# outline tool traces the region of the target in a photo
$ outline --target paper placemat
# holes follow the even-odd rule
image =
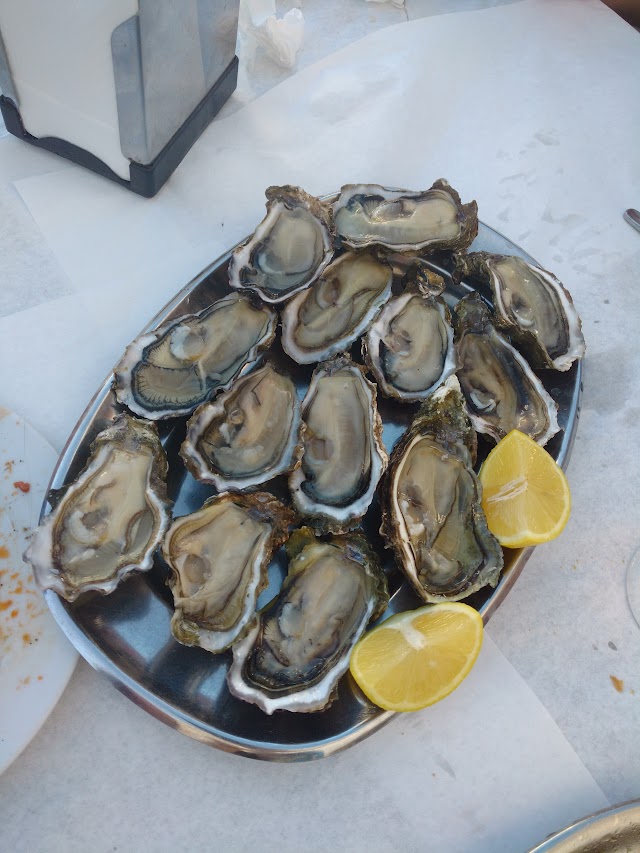
[[[176,850],[257,850],[278,853],[322,853],[327,850],[423,853],[521,853],[557,829],[590,812],[606,807],[609,803],[535,696],[487,636],[476,667],[456,692],[428,710],[400,716],[370,738],[331,758],[287,765],[251,760],[211,750],[161,725],[122,697],[82,664],[43,732],[0,781],[0,817],[7,849],[83,851],[95,848],[97,838],[108,839],[107,849]]]
[[[625,607],[622,573],[637,536],[639,464],[632,426],[636,421],[633,398],[624,390],[640,383],[638,356],[625,343],[637,338],[639,235],[623,222],[620,213],[640,196],[640,177],[629,152],[637,141],[640,112],[636,89],[640,73],[637,34],[596,0],[527,0],[509,6],[412,22],[381,31],[298,74],[232,117],[212,124],[156,199],[146,201],[76,167],[17,181],[16,185],[76,293],[0,321],[0,359],[18,359],[24,370],[6,378],[7,403],[21,410],[59,448],[88,400],[136,332],[192,275],[252,230],[264,213],[264,187],[276,183],[297,183],[319,195],[358,179],[422,189],[444,175],[466,199],[477,197],[481,218],[520,244],[568,284],[583,320],[588,349],[583,409],[570,474],[575,513],[561,540],[538,550],[490,628],[503,650],[537,693],[612,801],[636,796],[640,761],[638,657],[640,636]],[[616,692],[611,674],[624,682],[624,693]]]

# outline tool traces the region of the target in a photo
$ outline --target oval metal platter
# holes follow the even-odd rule
[[[543,842],[530,850],[529,853],[630,853],[640,850],[640,800],[636,799],[595,813],[570,825],[563,830],[550,836]]]
[[[182,733],[226,751],[271,761],[299,761],[323,757],[344,749],[375,732],[396,715],[375,707],[361,694],[348,672],[340,682],[338,699],[325,711],[302,714],[280,711],[269,717],[257,708],[234,698],[228,691],[225,679],[232,653],[213,655],[201,649],[180,645],[170,634],[172,599],[166,583],[166,570],[158,560],[150,572],[133,576],[110,595],[88,594],[70,604],[48,590],[46,600],[59,625],[85,659],[139,706]],[[112,393],[110,376],[89,404],[60,457],[49,488],[59,489],[75,479],[87,460],[91,442],[121,409]],[[568,461],[578,422],[582,364],[577,361],[568,372],[539,371],[544,384],[558,404],[561,430],[546,447],[562,467]],[[169,496],[174,500],[174,517],[197,510],[215,490],[192,479],[177,453],[185,433],[185,417],[159,423],[160,435],[169,460]],[[144,329],[150,330],[169,320],[198,311],[230,292],[226,274],[231,251],[214,262],[180,292]],[[383,561],[393,596],[384,617],[424,604],[405,584],[379,534],[380,510],[374,501],[361,526]],[[466,601],[478,609],[486,622],[510,590],[532,552],[532,548],[505,552],[505,569],[497,588],[476,593]],[[383,439],[389,452],[417,412],[418,405],[403,405],[378,397],[384,427]],[[481,223],[478,236],[469,250],[519,255],[535,263],[532,258],[500,234]],[[270,356],[293,376],[302,399],[314,365],[303,367],[290,360],[275,340]],[[454,288],[446,259],[429,264],[447,280],[446,299],[452,305],[474,288],[465,282]],[[276,593],[287,569],[281,552],[270,566],[270,584],[258,600],[261,607]],[[287,498],[286,481],[280,477],[265,486],[276,495]],[[491,448],[481,440],[479,459]],[[351,353],[360,361],[356,343]],[[45,501],[43,515],[51,509]]]

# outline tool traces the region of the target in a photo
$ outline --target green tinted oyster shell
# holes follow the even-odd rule
[[[333,256],[334,232],[330,207],[297,186],[271,186],[266,190],[267,214],[250,238],[233,252],[229,265],[229,282],[232,288],[254,290],[265,302],[274,303],[282,302],[310,285],[322,272]]]
[[[154,554],[171,520],[171,503],[166,494],[167,461],[155,424],[122,413],[94,439],[86,465],[76,480],[58,494],[55,507],[35,532],[24,557],[32,566],[36,580],[43,589],[51,589],[70,601],[91,590],[110,594],[129,573],[147,571],[153,566]]]
[[[419,595],[427,602],[456,601],[465,598],[486,585],[496,587],[503,565],[502,548],[488,529],[481,503],[482,487],[473,469],[476,451],[476,435],[466,414],[457,379],[453,375],[422,406],[412,424],[393,450],[383,492],[383,522],[381,531],[390,547],[394,549],[399,565]]]

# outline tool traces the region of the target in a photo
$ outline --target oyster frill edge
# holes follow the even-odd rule
[[[353,532],[343,535],[318,538],[309,527],[293,532],[286,549],[291,563],[280,593],[260,613],[245,637],[233,646],[233,661],[227,675],[229,690],[235,697],[259,706],[267,715],[279,710],[306,712],[324,710],[335,700],[339,681],[348,668],[351,650],[364,631],[368,623],[382,614],[388,604],[388,586],[378,558],[361,533]]]
[[[489,530],[481,503],[482,487],[473,467],[476,455],[477,438],[466,413],[457,377],[451,376],[421,407],[410,427],[393,450],[383,488],[381,532],[389,546],[393,548],[400,567],[418,594],[428,603],[461,600],[486,585],[496,587],[503,565],[503,552],[498,542]]]

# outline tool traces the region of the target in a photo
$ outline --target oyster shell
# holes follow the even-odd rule
[[[302,364],[325,360],[349,347],[367,328],[391,294],[392,272],[388,265],[366,252],[347,252],[330,264],[312,285],[289,301],[282,315],[282,344],[285,351],[296,361]]]
[[[377,484],[387,465],[388,457],[382,441],[382,423],[377,410],[375,386],[365,378],[363,368],[353,362],[348,355],[342,355],[320,365],[315,370],[302,406],[302,418],[306,428],[303,435],[303,453],[300,466],[288,478],[295,508],[316,526],[335,533],[347,530],[365,514],[373,498]]]
[[[288,185],[266,189],[267,214],[248,241],[234,251],[229,264],[229,282],[233,288],[248,288],[257,292],[266,302],[275,303],[283,301],[306,287],[318,277],[332,258],[334,235],[330,208],[300,188]]]
[[[383,496],[383,522],[381,531],[395,552],[401,568],[417,592],[427,602],[461,600],[486,585],[496,587],[503,564],[503,555],[500,545],[488,529],[481,503],[482,487],[473,469],[476,451],[476,437],[466,414],[458,380],[452,375],[421,407],[411,426],[398,443],[392,453]]]
[[[570,294],[563,285],[552,273],[530,264],[520,257],[479,252],[458,256],[453,280],[460,280],[469,274],[491,283],[496,326],[506,331],[534,368],[550,368],[562,371],[568,370],[573,362],[584,355],[585,344],[580,321]]]
[[[556,405],[526,361],[492,325],[489,309],[477,293],[472,293],[460,301],[455,309],[455,345],[460,367],[457,372],[469,415],[476,430],[489,435],[497,442],[513,429],[518,429],[543,445],[559,430]]]
[[[376,244],[398,251],[408,251],[444,249],[460,250],[468,247],[476,236],[478,227],[477,204],[473,201],[463,205],[457,192],[443,179],[439,179],[426,191],[395,190],[374,184],[345,185],[333,207],[334,222],[338,234],[346,244],[358,248]]]
[[[174,599],[175,611],[171,621],[171,631],[178,641],[187,645],[196,645],[215,653],[227,649],[242,633],[254,615],[258,594],[267,586],[267,569],[273,553],[287,539],[289,527],[294,523],[295,515],[274,497],[264,491],[248,495],[224,493],[208,499],[200,510],[174,520],[163,542],[163,556],[173,572],[169,583]]]
[[[414,271],[414,280],[400,295],[392,297],[371,326],[362,343],[363,356],[374,375],[379,388],[385,396],[408,402],[425,399],[455,371],[457,365],[454,347],[450,311],[440,295],[445,287],[441,276],[425,268]]]
[[[321,541],[306,527],[292,535],[286,547],[290,560],[289,569],[280,594],[261,611],[257,620],[245,637],[233,646],[233,661],[227,676],[229,690],[238,698],[257,705],[269,715],[278,710],[309,712],[325,708],[336,698],[338,681],[348,668],[351,650],[364,631],[367,623],[382,614],[389,600],[386,579],[377,558],[362,535],[353,533]]]
[[[131,572],[149,570],[153,564],[153,556],[170,522],[170,505],[166,490],[167,461],[154,424],[121,414],[92,441],[90,459],[78,478],[70,485],[53,510],[38,527],[25,554],[25,560],[32,565],[35,578],[42,589],[52,589],[70,602],[88,590],[111,593],[123,578]]]
[[[275,335],[278,314],[267,306],[257,306],[248,296],[233,294],[216,301],[204,311],[173,320],[148,333],[142,334],[129,345],[115,370],[114,388],[117,399],[136,414],[155,420],[188,414],[216,392],[225,388],[243,371],[247,369],[257,360],[259,352],[269,346]]]
[[[198,407],[187,423],[187,432],[180,453],[188,469],[197,479],[215,485],[218,490],[237,489],[250,489],[292,469],[301,451],[300,424],[300,405],[294,384],[289,377],[277,371],[268,361],[264,366],[235,381],[231,388],[218,396],[214,402],[207,402]]]

